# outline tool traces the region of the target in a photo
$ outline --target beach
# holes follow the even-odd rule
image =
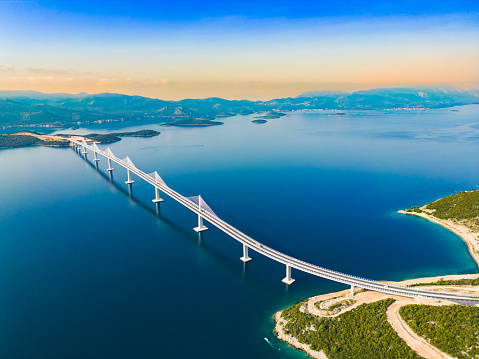
[[[479,266],[479,232],[475,232],[470,229],[466,226],[456,223],[450,220],[440,219],[435,217],[427,212],[418,213],[414,212],[408,212],[404,210],[401,210],[397,213],[403,214],[417,216],[433,222],[440,225],[461,237],[465,241],[467,245],[472,258],[473,258],[477,265]],[[424,211],[424,206],[420,209]]]

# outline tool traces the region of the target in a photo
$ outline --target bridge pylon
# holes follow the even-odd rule
[[[281,281],[289,285],[293,283],[296,280],[292,278],[291,277],[291,269],[290,265],[286,264],[286,277]]]
[[[112,172],[110,171],[114,171],[114,167],[113,169],[111,165],[111,160],[112,159],[108,158],[108,166],[107,171]]]
[[[198,214],[198,227],[193,228],[196,232],[200,232],[204,231],[208,229],[207,227],[203,225],[203,219],[201,215],[202,214]],[[201,202],[201,196],[199,196],[198,207],[199,205],[199,209],[200,213],[202,211]]]
[[[159,203],[164,201],[160,196],[159,189],[156,185],[161,184],[166,185],[162,178],[158,175],[157,171],[154,172],[149,174],[147,174],[155,180],[156,184],[155,187],[155,198],[151,201],[154,203],[159,204]]]
[[[164,201],[161,197],[160,199],[159,188],[157,187],[155,187],[155,198],[151,201],[154,203],[159,203]]]
[[[92,161],[96,162],[101,161],[98,159],[97,152],[99,149],[96,144],[97,143],[93,143],[94,153],[94,160]]]
[[[247,262],[251,260],[253,259],[250,256],[249,258],[248,252],[248,248],[246,244],[243,244],[243,257],[240,258],[242,261],[246,263]]]
[[[128,168],[127,171],[127,181],[124,182],[129,185],[134,183],[136,182],[132,180],[131,177],[131,172]]]

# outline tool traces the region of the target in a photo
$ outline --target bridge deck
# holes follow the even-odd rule
[[[462,295],[451,293],[437,292],[395,285],[391,285],[338,272],[305,262],[277,251],[253,239],[218,217],[206,211],[196,204],[164,184],[159,182],[134,166],[116,157],[109,152],[96,149],[91,145],[73,138],[69,138],[71,142],[97,153],[117,163],[147,182],[212,224],[236,240],[257,252],[276,261],[301,271],[317,276],[349,285],[383,293],[414,298],[426,298],[464,302],[479,303],[479,296],[469,295]]]

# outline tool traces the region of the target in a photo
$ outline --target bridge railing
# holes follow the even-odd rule
[[[102,151],[96,146],[91,146],[86,143],[70,138],[71,142],[97,153],[105,157],[127,169],[180,203],[195,213],[202,217],[233,238],[259,253],[279,262],[301,271],[342,283],[385,293],[403,295],[415,297],[422,296],[433,298],[442,298],[464,300],[478,299],[479,297],[475,295],[465,296],[455,294],[435,292],[415,289],[406,286],[395,284],[387,284],[369,279],[343,273],[315,265],[290,256],[275,250],[253,239],[221,219],[207,211],[202,209],[193,202],[164,184],[156,181],[151,177],[142,171],[135,167],[133,163],[129,163],[113,155],[112,150]]]

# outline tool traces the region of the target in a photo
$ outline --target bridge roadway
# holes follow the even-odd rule
[[[453,293],[435,292],[422,289],[396,285],[392,285],[338,272],[305,262],[282,253],[260,243],[214,215],[201,208],[193,202],[167,186],[158,182],[153,178],[137,168],[118,158],[104,151],[94,149],[93,147],[75,139],[68,139],[74,144],[96,152],[127,169],[186,207],[244,245],[263,255],[283,264],[287,266],[287,277],[292,281],[288,272],[291,268],[334,281],[349,285],[353,288],[357,287],[369,290],[388,294],[420,299],[425,298],[440,300],[448,300],[459,302],[479,303],[479,296],[471,295],[461,295]]]

